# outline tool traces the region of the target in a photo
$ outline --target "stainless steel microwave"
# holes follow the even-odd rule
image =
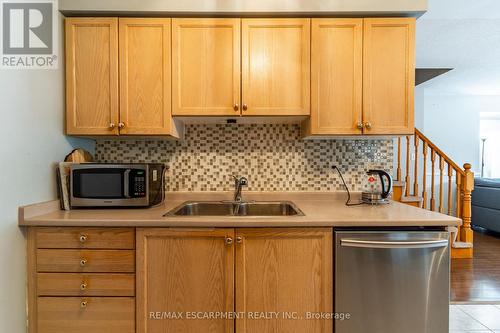
[[[146,207],[153,206],[162,202],[164,195],[163,175],[165,166],[162,164],[104,164],[84,163],[70,166],[70,203],[71,207]]]

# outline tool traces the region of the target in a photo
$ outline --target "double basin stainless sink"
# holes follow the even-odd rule
[[[300,209],[293,203],[288,201],[280,202],[261,202],[257,201],[245,202],[215,201],[202,201],[198,202],[186,202],[165,214],[164,216],[299,216],[304,215]]]

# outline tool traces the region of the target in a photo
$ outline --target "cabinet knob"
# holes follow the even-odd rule
[[[114,124],[116,123],[110,123],[109,126],[110,129],[114,129],[116,125]]]
[[[82,235],[79,236],[79,240],[81,243],[85,243],[87,240],[87,236],[82,234]]]
[[[366,130],[367,129],[371,129],[372,127],[372,126],[371,122],[366,122],[365,125]]]
[[[235,103],[233,107],[234,111],[238,111],[239,110],[239,106],[236,102],[236,105]]]
[[[243,242],[243,238],[241,236],[237,236],[239,237],[236,237],[236,241],[239,245],[240,244]]]
[[[226,244],[229,245],[233,244],[233,239],[231,237],[227,237],[225,240]]]
[[[243,104],[242,106],[242,110],[245,111],[249,108],[248,107],[247,104]]]
[[[82,282],[80,286],[80,290],[84,291],[85,290],[87,289],[87,284],[86,282]]]
[[[356,124],[357,129],[363,129],[363,123],[361,122],[357,122],[357,126]]]
[[[80,304],[81,308],[86,308],[88,304],[89,303],[85,300],[82,300]]]
[[[86,266],[87,262],[87,260],[85,259],[81,259],[80,262],[80,266],[82,267]]]
[[[120,122],[119,121],[118,126],[120,129],[125,127],[125,123],[124,122]]]

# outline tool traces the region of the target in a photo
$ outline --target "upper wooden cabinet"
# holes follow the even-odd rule
[[[180,135],[171,118],[171,19],[145,18],[66,18],[66,80],[67,116],[66,133],[72,135],[169,135],[176,136]]]
[[[66,132],[70,135],[118,135],[118,112],[119,108],[118,93],[118,18],[70,18],[65,21],[66,34],[65,38],[66,46]]]
[[[170,19],[156,18],[124,18],[119,21],[120,84],[120,122],[122,134],[142,134],[161,135],[170,134],[172,125],[171,114],[171,34]]]
[[[309,115],[310,111],[310,19],[242,19],[242,115],[266,116],[275,115]]]
[[[312,19],[312,45],[311,118],[303,123],[303,135],[346,135],[369,134],[391,135],[412,134],[414,130],[414,83],[415,61],[415,18],[379,18],[375,19]]]
[[[365,134],[414,134],[414,98],[415,76],[415,18],[374,18],[364,20],[364,36],[363,103],[365,130]]]
[[[239,115],[240,95],[240,19],[182,18],[173,18],[172,26],[172,115],[181,115],[214,116]]]
[[[311,84],[311,116],[306,131],[315,134],[361,134],[363,117],[362,112],[362,97],[363,79],[362,75],[363,47],[363,19],[316,19],[312,19]]]

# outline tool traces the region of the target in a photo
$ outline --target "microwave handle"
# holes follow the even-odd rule
[[[130,186],[129,181],[130,177],[129,176],[131,171],[130,169],[126,169],[124,173],[124,182],[123,180],[124,188],[124,197],[126,198],[130,198],[129,188]]]

